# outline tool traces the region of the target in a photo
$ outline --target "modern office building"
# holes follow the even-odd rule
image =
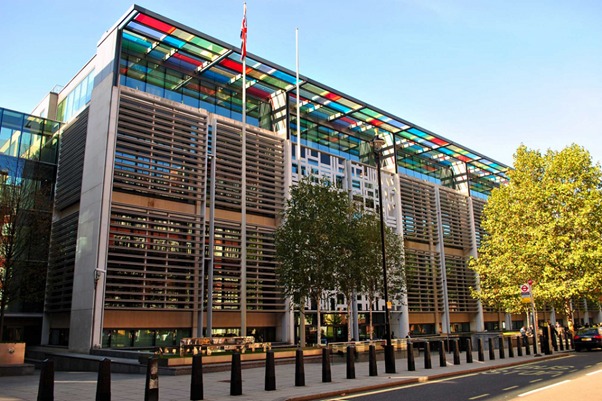
[[[298,334],[298,318],[278,288],[274,238],[289,186],[310,173],[325,177],[350,192],[368,208],[378,209],[376,172],[369,143],[377,133],[386,139],[383,169],[383,205],[386,222],[403,236],[406,263],[411,269],[406,301],[392,306],[392,331],[404,336],[407,331],[427,334],[494,329],[501,319],[497,311],[486,311],[470,295],[470,287],[476,285],[475,276],[467,267],[468,258],[476,255],[482,233],[480,226],[483,207],[491,190],[507,182],[508,167],[475,151],[302,75],[298,86],[294,72],[249,53],[246,59],[246,117],[243,125],[243,79],[240,49],[135,5],[99,41],[95,55],[62,90],[51,93],[33,112],[63,123],[57,173],[42,341],[85,352],[94,347],[170,345],[185,337],[211,335],[254,335],[268,341],[294,342]],[[330,293],[323,301],[326,336],[334,340],[346,338],[346,325],[342,320],[347,303],[343,296]],[[358,337],[365,333],[367,301],[361,294],[356,301],[360,321]],[[378,300],[375,321],[378,333],[382,333],[384,301]],[[315,305],[309,302],[307,314],[315,313]]]
[[[0,323],[4,328],[0,341],[23,341],[36,344],[40,342],[48,255],[48,243],[51,231],[52,211],[58,155],[60,123],[50,120],[0,108],[0,308],[4,309],[4,315],[0,311]]]

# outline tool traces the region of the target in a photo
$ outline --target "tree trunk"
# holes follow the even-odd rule
[[[374,329],[373,322],[373,299],[371,295],[368,296],[369,315],[370,323],[369,327],[370,333],[369,337],[371,342],[373,339],[373,333]]]
[[[305,302],[303,299],[300,303],[299,312],[300,310],[300,327],[299,340],[299,344],[302,348],[306,346],[306,339],[305,332],[306,328],[305,319],[305,311],[304,313],[305,306]]]
[[[317,305],[316,309],[317,313],[317,344],[320,345],[321,343],[321,304],[322,294],[320,291],[317,296]]]
[[[573,312],[572,303],[570,299],[566,300],[565,300],[564,304],[565,314],[567,318],[567,325],[572,334],[574,331]]]
[[[351,296],[347,296],[347,314],[348,320],[347,318],[348,336],[348,342],[350,342],[352,338],[352,303]],[[356,339],[354,340],[358,340],[360,339]]]

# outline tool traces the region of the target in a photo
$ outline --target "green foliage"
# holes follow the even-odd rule
[[[335,289],[335,270],[346,261],[346,251],[344,247],[344,237],[347,232],[347,222],[350,210],[350,204],[346,193],[337,189],[324,180],[314,184],[310,178],[306,178],[291,188],[291,196],[287,201],[283,222],[276,231],[276,249],[279,262],[278,276],[285,294],[298,303],[306,296],[316,297],[326,290]]]
[[[366,292],[371,300],[377,294],[382,294],[383,284],[382,245],[380,227],[380,219],[378,215],[369,211],[364,211],[355,221],[354,231],[356,236],[357,247],[353,259],[361,268],[359,291]],[[395,233],[391,228],[385,225],[385,251],[389,299],[395,299],[400,300],[404,290],[405,277],[403,243],[400,236]]]
[[[487,305],[500,306],[510,311],[521,309],[519,286],[530,279],[534,280],[534,292],[537,303],[560,307],[566,306],[571,299],[589,298],[598,299],[601,294],[602,282],[602,210],[601,171],[599,165],[593,165],[589,152],[575,144],[558,152],[549,150],[546,154],[520,147],[514,157],[514,170],[509,172],[510,184],[493,191],[484,211],[483,227],[488,233],[483,240],[478,259],[471,261],[471,267],[479,274],[481,290],[474,293]]]
[[[308,297],[318,301],[318,305],[324,291],[338,291],[346,295],[347,299],[351,301],[353,292],[366,292],[371,299],[383,289],[383,279],[380,224],[378,215],[359,208],[350,200],[347,192],[338,189],[325,180],[317,181],[312,177],[304,179],[291,189],[291,195],[286,205],[283,222],[276,232],[276,246],[277,256],[280,263],[277,274],[284,293],[299,305]],[[387,267],[390,299],[401,296],[404,276],[403,265],[403,245],[400,238],[389,228],[385,226]]]

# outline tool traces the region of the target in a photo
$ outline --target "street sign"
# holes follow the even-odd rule
[[[524,303],[530,303],[531,301],[531,296],[530,285],[528,284],[523,284],[520,286],[521,296],[521,301]]]

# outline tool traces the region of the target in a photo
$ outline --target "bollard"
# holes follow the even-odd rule
[[[202,353],[200,352],[192,357],[192,363],[191,381],[190,392],[190,400],[203,400],[204,398],[203,378],[202,373]]]
[[[459,339],[454,339],[453,342],[453,357],[454,365],[460,365],[460,354],[459,343]]]
[[[541,356],[538,353],[537,336],[537,334],[535,333],[532,338],[533,340],[533,352],[534,356]]]
[[[493,342],[493,338],[488,338],[489,354],[489,360],[495,360],[495,355]]]
[[[541,337],[542,347],[542,351],[545,355],[549,355],[553,354],[551,344],[550,346],[550,341],[548,336],[542,335]]]
[[[230,395],[235,396],[242,395],[242,388],[241,361],[241,357],[240,353],[235,351],[232,355],[231,371],[230,390]]]
[[[295,367],[295,386],[305,386],[304,362],[303,355],[303,351],[300,347],[296,350]]]
[[[99,366],[96,393],[96,401],[111,401],[111,359],[106,358],[100,362]]]
[[[472,340],[471,338],[467,338],[466,347],[466,363],[473,363],[472,346]]]
[[[440,367],[447,367],[446,355],[445,352],[444,343],[441,339],[439,342],[439,357]]]
[[[203,400],[204,398],[203,378],[202,373],[202,353],[200,352],[192,357],[192,363],[191,381],[190,392],[190,400]]]
[[[328,348],[323,348],[322,351],[322,383],[331,382],[331,375],[330,354],[330,349]]]
[[[37,401],[54,401],[54,360],[45,359],[42,364],[39,382]]]
[[[431,369],[432,367],[431,358],[430,345],[429,341],[425,341],[424,364],[425,369]]]
[[[517,336],[516,338],[517,348],[517,354],[519,357],[523,356],[522,345],[522,341],[521,336]]]
[[[525,347],[525,354],[527,355],[531,355],[531,350],[529,341],[529,337],[527,337]]]
[[[354,355],[355,347],[348,345],[346,348],[346,378],[349,379],[355,379],[355,359]]]
[[[413,348],[413,344],[410,340],[407,343],[407,365],[408,371],[415,371],[415,362]]]
[[[378,372],[376,358],[376,348],[374,345],[370,345],[369,348],[369,376],[378,376]]]
[[[564,351],[563,337],[562,333],[560,333],[558,334],[558,338],[557,340],[560,351]]]
[[[272,391],[276,390],[275,364],[274,350],[268,350],[266,353],[266,359],[265,382],[265,391]]]
[[[483,340],[482,338],[478,338],[477,342],[478,350],[478,361],[482,362],[485,360],[484,357],[484,353]]]
[[[508,354],[509,358],[513,358],[514,356],[514,350],[513,346],[512,339],[511,337],[507,337]]]
[[[145,389],[144,401],[159,401],[159,393],[158,360],[156,357],[148,358]]]
[[[572,348],[573,344],[571,340],[572,340],[571,334],[565,331],[565,347],[567,351],[570,351]]]
[[[503,335],[502,337],[498,337],[499,353],[499,358],[501,359],[505,359],[505,351],[504,346]]]
[[[385,345],[384,347],[385,365],[385,372],[388,373],[396,373],[395,360],[395,351],[393,345]]]

